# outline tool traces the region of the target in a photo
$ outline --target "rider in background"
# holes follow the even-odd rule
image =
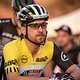
[[[45,8],[41,6],[36,4],[31,4],[33,5],[28,5],[21,9],[17,14],[18,24],[21,31],[21,33],[23,36],[23,38],[19,38],[5,45],[4,49],[5,69],[5,70],[7,77],[8,80],[54,80],[49,78],[52,74],[52,67],[51,62],[52,60],[61,68],[69,74],[69,76],[65,79],[68,80],[80,80],[80,69],[67,58],[65,54],[56,44],[51,41],[47,41],[46,39],[47,35],[47,23],[49,16]],[[44,74],[44,77],[41,77],[41,74]]]
[[[0,19],[0,39],[2,39],[2,44],[3,46],[7,43],[17,38],[19,38],[17,37],[21,35],[21,34],[17,24],[17,21],[16,16],[18,11],[25,6],[29,4],[34,4],[35,3],[34,0],[12,0],[12,12],[13,14],[12,18],[4,18]]]
[[[20,32],[19,28],[18,28],[16,16],[18,11],[23,7],[29,4],[34,4],[35,3],[34,0],[12,0],[12,11],[13,15],[12,18],[0,18],[0,65],[1,63],[0,68],[0,72],[1,72],[0,76],[0,80],[1,80],[2,68],[1,64],[2,65],[3,65],[2,60],[3,48],[5,44],[17,38],[19,38],[17,37],[21,35]],[[4,80],[5,80],[5,79],[4,78]]]

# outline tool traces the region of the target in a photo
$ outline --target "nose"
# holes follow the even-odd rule
[[[38,30],[39,32],[43,32],[43,28],[40,26],[39,25]]]

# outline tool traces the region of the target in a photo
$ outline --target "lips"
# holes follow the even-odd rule
[[[43,34],[41,35],[36,35],[36,37],[45,37],[45,35]]]

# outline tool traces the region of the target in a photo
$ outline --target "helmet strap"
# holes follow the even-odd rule
[[[45,45],[46,39],[45,37],[45,39],[43,43],[42,44],[38,43],[35,42],[29,39],[28,34],[28,27],[26,27],[26,33],[25,38],[34,44],[39,45],[37,46],[44,45]],[[47,30],[46,32],[46,36],[47,38]]]

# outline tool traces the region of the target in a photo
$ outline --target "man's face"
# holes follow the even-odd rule
[[[66,32],[62,31],[58,31],[57,33],[58,37],[57,35],[57,41],[59,45],[59,46],[64,47],[68,45],[71,41],[72,40],[72,36]]]
[[[46,38],[47,32],[46,34],[47,22],[43,20],[37,20],[28,24],[28,30],[27,28],[28,32],[27,30],[28,34],[28,37],[30,40],[39,44],[42,44]]]

